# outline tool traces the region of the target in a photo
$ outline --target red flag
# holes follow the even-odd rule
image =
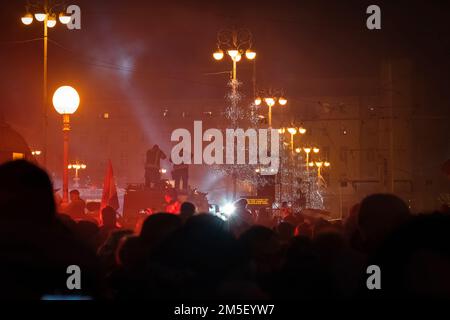
[[[119,203],[117,191],[113,172],[112,164],[110,160],[109,159],[107,170],[104,181],[102,197],[100,211],[107,206],[109,206],[115,209],[116,211],[119,207]]]

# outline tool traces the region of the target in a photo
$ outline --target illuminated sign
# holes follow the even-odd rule
[[[271,202],[269,198],[247,198],[248,204],[250,206],[271,206]]]
[[[14,160],[18,160],[26,158],[24,157],[26,156],[22,153],[18,153],[14,152],[12,154],[12,159]]]

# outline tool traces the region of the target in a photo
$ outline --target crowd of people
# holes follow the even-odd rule
[[[211,214],[197,212],[193,204],[186,202],[181,205],[179,214],[157,213],[148,216],[138,230],[123,228],[117,222],[117,212],[109,206],[101,211],[101,223],[56,211],[51,181],[44,170],[25,161],[19,160],[0,165],[0,273],[2,277],[1,297],[9,299],[41,299],[46,296],[74,295],[94,299],[344,299],[413,298],[427,297],[450,298],[450,214],[444,210],[423,214],[412,214],[406,204],[398,197],[388,194],[370,195],[354,206],[345,221],[312,220],[301,213],[291,212],[275,224],[267,210],[261,210],[256,218],[247,210],[245,200],[237,201],[235,214],[225,221]],[[381,290],[369,290],[367,286],[367,267],[375,264],[381,269]],[[77,265],[81,271],[81,288],[73,291],[67,287],[67,267]],[[71,194],[74,213],[82,204],[76,192]]]

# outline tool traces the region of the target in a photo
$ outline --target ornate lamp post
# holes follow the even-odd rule
[[[237,126],[237,122],[239,118],[238,102],[237,87],[238,89],[237,72],[237,63],[241,61],[243,54],[249,60],[254,60],[256,57],[256,53],[252,49],[252,35],[250,31],[246,29],[223,29],[217,33],[217,50],[213,54],[213,58],[218,61],[222,60],[224,58],[225,54],[229,56],[232,62],[231,81],[231,105],[229,118],[230,118],[233,126]],[[236,199],[237,187],[237,173],[234,167],[232,171],[233,195],[233,199]]]
[[[46,165],[47,153],[47,130],[48,122],[47,118],[48,113],[47,100],[47,70],[48,32],[48,28],[52,28],[56,26],[58,17],[61,24],[68,24],[71,20],[71,16],[67,15],[64,10],[55,10],[59,7],[62,7],[61,4],[49,5],[49,1],[45,0],[42,5],[31,4],[30,1],[26,6],[26,13],[21,18],[22,23],[25,25],[31,25],[34,19],[39,22],[43,22],[43,50],[44,48],[43,57],[43,164]]]
[[[306,164],[307,170],[309,170],[310,164],[309,159],[309,155],[311,151],[311,148],[307,147],[303,148],[303,149],[306,154]]]
[[[68,169],[71,170],[75,170],[75,175],[73,179],[74,181],[74,187],[78,188],[79,186],[79,179],[80,181],[79,174],[79,170],[84,170],[87,168],[86,164],[81,164],[77,161],[76,163],[70,164],[68,165]]]
[[[258,95],[258,97],[256,97],[254,102],[256,106],[260,106],[263,102],[264,103],[268,106],[268,123],[269,127],[272,127],[272,108],[277,104],[280,106],[284,106],[286,105],[288,101],[284,96],[284,95],[281,91],[277,91],[269,90],[267,92],[263,91],[261,91]]]
[[[246,29],[224,29],[219,31],[217,37],[217,50],[213,54],[214,59],[219,61],[223,59],[226,53],[231,59],[233,68],[231,74],[231,80],[237,80],[237,62],[241,61],[243,54],[249,60],[254,60],[256,57],[256,53],[252,49],[252,35],[250,31]]]
[[[321,173],[322,173],[322,169],[331,167],[330,166],[330,162],[326,161],[318,161],[314,162],[311,162],[307,165],[310,167],[317,167],[317,185],[320,186],[322,182],[322,186],[326,186],[326,183]]]
[[[68,172],[69,166],[68,162],[69,154],[69,142],[70,120],[70,116],[77,110],[80,103],[80,98],[76,90],[69,86],[62,86],[56,90],[53,96],[53,104],[56,111],[63,116],[63,184],[63,203],[68,203]]]
[[[298,132],[296,128],[292,127],[288,128],[287,129],[287,130],[290,135],[290,144],[291,154],[293,157],[294,151],[294,135]]]

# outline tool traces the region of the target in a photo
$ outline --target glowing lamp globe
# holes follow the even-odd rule
[[[213,55],[214,59],[217,60],[221,60],[224,56],[224,54],[222,50],[220,50],[213,53]]]
[[[63,24],[68,24],[71,20],[71,16],[68,15],[64,13],[60,13],[59,17],[59,21]]]
[[[258,98],[255,99],[255,105],[259,106],[262,102],[262,99],[258,97]]]
[[[287,104],[287,99],[283,97],[280,97],[278,101],[280,105],[284,106],[285,105]]]
[[[29,13],[25,14],[21,19],[22,23],[26,25],[30,25],[33,21],[33,15]]]
[[[314,147],[313,150],[314,153],[319,153],[320,149],[316,147]]]
[[[36,13],[35,16],[36,20],[40,22],[44,21],[46,17],[46,14],[44,13]]]
[[[239,54],[233,58],[234,61],[239,62],[240,61],[242,57],[241,54]]]
[[[306,129],[302,127],[299,128],[299,133],[301,134],[305,134],[306,133]]]
[[[274,105],[275,105],[275,100],[272,98],[265,98],[265,101],[268,106],[271,107]]]
[[[292,135],[295,135],[297,133],[297,129],[295,128],[288,128],[288,132]]]
[[[57,22],[56,17],[52,16],[50,16],[47,20],[47,26],[48,28],[52,28],[56,26]]]
[[[256,52],[249,50],[247,50],[245,54],[247,59],[251,60],[255,59],[256,55]]]
[[[73,114],[77,110],[80,103],[80,98],[76,90],[69,86],[62,86],[55,91],[52,101],[55,109],[59,114],[63,115],[67,114],[68,115]]]
[[[227,52],[229,56],[233,59],[234,59],[238,56],[239,52],[238,50],[228,50]]]

